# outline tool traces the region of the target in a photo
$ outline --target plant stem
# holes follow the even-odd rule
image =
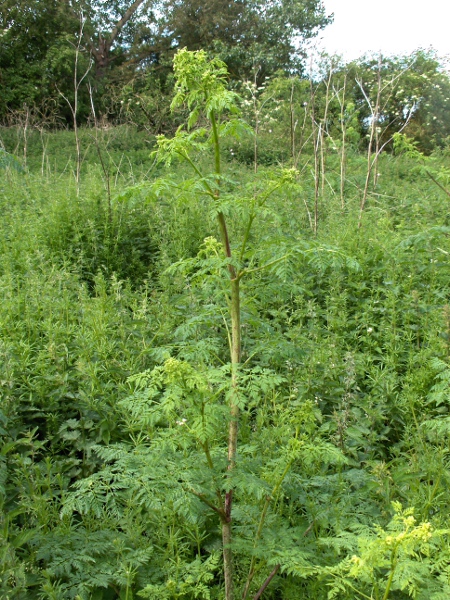
[[[221,163],[220,150],[219,137],[217,125],[217,121],[216,116],[214,112],[212,112],[210,117],[213,131],[214,146],[215,164],[215,171],[218,178],[219,179],[221,172]]]
[[[228,267],[230,278],[230,290],[231,346],[230,350],[231,366],[231,383],[233,392],[230,403],[230,420],[228,438],[228,473],[234,468],[237,448],[239,412],[237,400],[238,396],[238,368],[241,361],[241,336],[240,313],[240,280],[233,265],[229,262]],[[225,600],[234,600],[233,563],[233,554],[231,546],[232,538],[232,509],[233,491],[230,487],[226,492],[225,496],[224,513],[222,517],[222,534],[225,588]],[[215,192],[215,197],[218,202],[220,195],[220,184],[221,168],[219,136],[216,116],[213,110],[210,115],[213,137],[217,188]],[[232,256],[225,216],[219,209],[217,217],[224,253],[231,260]]]
[[[397,562],[396,558],[397,556],[397,547],[392,551],[391,566],[390,574],[389,576],[384,594],[382,600],[387,600],[391,587],[396,568]]]
[[[314,230],[314,235],[317,236],[318,222],[318,202],[320,179],[319,148],[320,130],[320,124],[319,127],[319,136],[317,133],[317,126],[315,114],[315,92],[313,84],[312,69],[312,55],[311,60],[309,80],[310,84],[310,114],[312,131],[312,135],[314,155]]]
[[[185,490],[190,492],[197,497],[206,505],[221,516],[221,518],[224,518],[224,514],[222,509],[216,506],[205,497],[205,495],[191,488],[185,488],[187,489]]]
[[[244,237],[239,258],[241,262],[244,256],[247,244],[250,232],[253,222],[256,216],[256,214],[252,212],[249,218]]]
[[[290,257],[292,253],[290,252],[278,258],[265,264],[260,267],[258,267],[250,269],[244,269],[240,272],[239,277],[240,278],[245,274],[253,273],[264,270],[265,269],[276,264],[285,260],[289,257]]]
[[[256,549],[256,546],[261,536],[267,513],[270,503],[279,490],[285,478],[291,467],[293,461],[291,459],[287,464],[281,476],[274,486],[270,495],[266,496],[266,498],[261,515],[256,534],[254,538],[253,549]],[[251,583],[255,573],[256,556],[252,556],[248,574],[246,582],[242,596],[242,600],[246,600]]]
[[[241,339],[240,316],[240,281],[238,277],[231,280],[231,305],[230,309],[231,317],[231,357],[232,379],[231,383],[233,391],[230,404],[230,419],[228,439],[228,472],[234,468],[237,449],[239,413],[239,408],[237,403],[238,389],[238,369],[241,359]],[[225,596],[226,600],[234,600],[233,571],[233,556],[231,547],[232,531],[232,508],[233,490],[229,489],[226,493],[225,500],[225,514],[226,518],[222,524],[222,532],[225,580]]]
[[[445,193],[450,197],[450,192],[435,179],[431,173],[427,170],[425,171],[428,177]]]
[[[273,570],[269,575],[261,587],[255,595],[253,599],[254,600],[259,600],[273,578],[277,573],[280,568],[281,565],[276,565],[276,566]]]

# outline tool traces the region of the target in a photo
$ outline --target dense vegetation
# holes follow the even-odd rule
[[[449,485],[450,275],[448,149],[442,127],[433,133],[426,93],[444,102],[448,80],[428,56],[419,53],[412,62],[433,68],[420,74],[400,60],[384,72],[379,60],[369,61],[364,79],[345,75],[348,71],[325,62],[324,77],[313,81],[280,76],[262,83],[241,83],[241,98],[227,86],[224,64],[201,53],[177,54],[172,124],[185,126],[156,138],[130,124],[113,127],[94,121],[91,128],[52,133],[20,123],[1,129],[0,172],[1,395],[0,430],[3,442],[0,458],[0,590],[3,598],[88,599],[246,599],[445,599],[450,593]],[[432,72],[433,87],[419,87]]]
[[[91,111],[90,93],[98,109],[117,117],[125,88],[131,86],[149,92],[156,102],[159,95],[171,96],[171,60],[177,50],[186,47],[190,50],[206,49],[225,59],[234,78],[249,78],[257,66],[260,79],[273,74],[279,69],[300,72],[305,42],[330,22],[320,0],[276,0],[269,3],[261,0],[127,0],[3,0],[0,6],[0,120],[11,118],[11,111],[22,111],[25,105],[32,112],[38,112],[48,120],[59,119],[70,123],[72,115],[66,101],[74,102],[74,63],[78,64],[79,78],[84,77],[84,85],[79,88],[79,106],[81,118],[86,119]]]

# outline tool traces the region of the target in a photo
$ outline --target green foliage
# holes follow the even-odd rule
[[[77,18],[71,12],[64,9],[64,4],[51,0],[44,2],[13,2],[6,0],[0,10],[0,67],[2,74],[2,96],[0,100],[0,119],[5,120],[9,112],[22,109],[24,105],[42,105],[46,99],[58,97],[55,85],[61,85],[62,80],[70,74],[73,67],[73,48],[70,43],[70,35],[77,27]]]
[[[80,130],[85,155],[78,195],[73,176],[74,154],[71,132],[41,133],[34,128],[28,137],[27,169],[16,171],[14,155],[23,155],[24,128],[1,130],[8,164],[0,172],[0,282],[2,297],[0,308],[0,548],[0,596],[7,598],[53,599],[196,598],[224,599],[221,523],[224,494],[233,489],[233,548],[235,588],[253,598],[267,582],[263,597],[269,600],[382,598],[440,600],[449,597],[448,516],[450,512],[448,438],[450,363],[449,254],[446,150],[423,157],[421,142],[400,134],[394,137],[395,153],[379,156],[377,188],[371,189],[363,228],[357,233],[360,194],[367,172],[366,159],[348,148],[343,206],[340,199],[341,146],[326,145],[324,191],[318,195],[318,228],[315,236],[307,213],[314,210],[315,179],[311,174],[311,146],[291,155],[289,141],[292,84],[296,119],[310,108],[310,90],[303,82],[280,79],[243,93],[244,102],[228,91],[223,62],[184,52],[178,62],[177,104],[175,122],[185,122],[173,137],[159,137],[155,165],[142,135],[129,127],[98,131],[110,185],[110,206],[92,130]],[[241,276],[242,356],[238,366],[230,361],[230,266]],[[255,108],[275,120],[259,123],[258,151],[268,157],[291,157],[283,165],[248,167],[228,152],[240,148],[250,162],[254,139],[242,116],[255,125]],[[239,442],[233,469],[229,470],[226,450],[231,402],[239,409]],[[337,98],[327,117],[332,142],[342,138]],[[224,255],[217,217],[221,212],[228,222],[231,256]],[[286,149],[274,148],[269,129],[277,126]],[[356,106],[344,98],[346,124],[351,126]],[[316,117],[323,121],[325,107],[319,94],[315,99]],[[216,173],[216,140],[220,149],[220,174]],[[217,139],[209,120],[216,115]]]
[[[18,172],[23,172],[23,167],[15,156],[7,152],[2,148],[0,146],[0,169],[10,168]]]
[[[411,509],[402,510],[400,502],[393,502],[395,512],[394,517],[384,530],[379,527],[373,532],[358,537],[358,554],[348,558],[329,571],[333,579],[328,595],[330,599],[347,596],[346,591],[352,597],[356,593],[357,597],[387,600],[397,590],[406,592],[409,597],[427,597],[433,587],[435,572],[440,567],[434,563],[438,557],[432,553],[440,532],[433,532],[430,523],[425,522],[417,525]],[[425,596],[420,594],[421,589],[425,591]]]
[[[301,0],[278,0],[268,5],[258,0],[251,2],[238,1],[232,5],[222,0],[209,0],[205,3],[198,0],[187,0],[182,2],[172,1],[168,5],[173,8],[170,18],[173,34],[178,42],[178,48],[187,47],[188,50],[206,50],[222,59],[227,65],[229,71],[234,79],[250,78],[257,67],[260,81],[279,70],[287,71],[301,68],[305,42],[316,35],[331,20],[321,3],[315,0],[308,2]]]
[[[196,0],[127,1],[116,0],[108,5],[96,0],[83,0],[60,2],[54,0],[13,2],[5,0],[0,9],[0,66],[4,92],[0,100],[0,121],[11,119],[11,111],[21,111],[24,105],[42,107],[51,98],[56,105],[60,117],[72,125],[72,116],[61,95],[74,101],[74,75],[77,70],[79,78],[89,70],[86,81],[90,83],[97,111],[106,115],[119,112],[124,91],[134,87],[134,81],[144,74],[153,82],[150,88],[163,90],[170,75],[172,56],[183,47],[220,54],[236,79],[250,74],[258,62],[263,76],[271,74],[278,70],[300,69],[303,56],[299,43],[311,38],[330,21],[319,0],[280,0],[267,6],[260,2],[236,2],[232,5],[222,0],[210,0],[200,3]],[[134,99],[127,93],[127,103],[141,123],[150,121],[158,134],[158,128],[167,125],[168,105],[158,93],[146,93],[138,111]],[[87,86],[80,86],[78,96],[79,120],[85,122],[91,113],[90,99]],[[156,102],[160,113],[156,116],[151,109]]]
[[[409,56],[400,56],[392,58],[381,57],[381,64],[378,56],[366,56],[345,67],[355,79],[359,81],[359,85],[353,84],[353,89],[348,91],[359,110],[359,119],[362,133],[366,134],[369,126],[371,110],[367,102],[368,97],[374,109],[378,89],[380,89],[380,110],[378,121],[382,134],[383,141],[388,140],[391,135],[406,125],[406,133],[419,143],[420,148],[428,153],[436,146],[442,146],[448,134],[449,124],[445,116],[446,99],[450,90],[449,80],[436,57],[432,52],[417,51]]]

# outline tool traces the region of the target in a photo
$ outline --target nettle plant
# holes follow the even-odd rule
[[[223,141],[250,133],[239,115],[238,96],[227,89],[227,70],[219,59],[208,60],[205,53],[181,50],[174,59],[176,91],[172,107],[187,106],[189,111],[186,127],[181,127],[172,139],[160,135],[155,159],[168,165],[180,159],[192,167],[192,180],[160,179],[152,184],[152,197],[176,193],[191,193],[206,200],[220,235],[206,238],[197,256],[171,265],[164,274],[173,290],[173,310],[183,316],[167,345],[152,350],[159,365],[130,378],[133,394],[119,403],[124,429],[129,432],[130,442],[94,448],[106,467],[78,484],[66,503],[64,514],[95,515],[118,523],[117,530],[138,532],[127,534],[127,546],[143,552],[152,565],[137,564],[125,570],[128,576],[125,597],[130,589],[147,598],[260,598],[278,572],[305,578],[316,573],[312,535],[314,518],[301,505],[299,487],[305,478],[346,462],[341,452],[321,436],[319,407],[312,401],[302,398],[294,382],[267,360],[263,362],[258,355],[264,345],[258,290],[276,295],[278,282],[288,279],[308,263],[317,268],[357,266],[334,249],[310,245],[302,240],[259,239],[251,230],[258,219],[276,219],[269,206],[271,197],[280,190],[296,189],[297,172],[284,169],[272,176],[260,175],[247,185],[234,182],[222,171]],[[212,156],[212,168],[203,172],[204,155]],[[274,282],[261,285],[263,275]]]

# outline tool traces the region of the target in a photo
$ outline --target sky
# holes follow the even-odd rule
[[[341,54],[347,61],[356,58],[369,51],[400,55],[409,54],[420,47],[426,49],[432,46],[442,58],[450,55],[450,0],[427,0],[421,2],[416,0],[323,0],[327,13],[334,13],[334,23],[326,28],[319,36],[322,40],[318,42],[318,48],[332,54]]]

